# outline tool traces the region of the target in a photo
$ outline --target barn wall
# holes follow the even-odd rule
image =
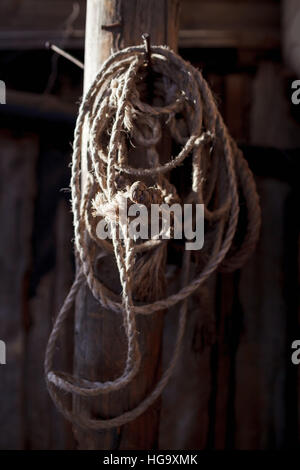
[[[164,449],[278,449],[300,447],[300,375],[290,360],[290,345],[299,335],[299,233],[298,210],[299,194],[296,178],[298,174],[299,122],[292,116],[287,94],[286,71],[280,59],[280,4],[276,1],[206,1],[184,0],[180,37],[182,55],[204,70],[231,133],[244,148],[246,157],[255,174],[263,213],[262,233],[255,254],[243,269],[233,274],[216,273],[191,300],[188,326],[182,355],[175,374],[163,397],[160,436],[160,447]],[[0,337],[7,340],[7,366],[0,366],[0,449],[73,449],[76,445],[70,427],[55,410],[46,390],[42,365],[47,339],[56,314],[72,282],[74,271],[70,193],[60,189],[68,187],[72,135],[75,112],[66,102],[78,102],[79,92],[72,85],[70,77],[74,71],[61,66],[54,93],[59,98],[50,117],[42,106],[34,106],[38,111],[37,118],[33,119],[32,94],[13,95],[19,106],[0,110],[0,220],[1,261],[0,268]],[[29,60],[31,47],[42,48],[44,39],[61,39],[61,26],[70,13],[72,1],[59,1],[59,8],[50,8],[48,1],[30,0],[26,2],[0,2],[0,49],[26,47]],[[59,350],[59,366],[67,370],[72,368],[73,325],[71,320],[63,333]],[[64,38],[66,47],[75,48],[82,46],[84,25],[82,9],[70,35]],[[176,324],[167,317],[164,341],[165,365],[172,348]],[[8,24],[14,25],[16,34],[11,42]],[[38,21],[32,23],[33,11]]]

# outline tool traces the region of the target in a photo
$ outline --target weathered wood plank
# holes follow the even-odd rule
[[[243,314],[243,332],[241,336],[236,359],[236,399],[235,404],[236,420],[235,447],[239,449],[251,449],[282,448],[284,444],[285,403],[286,371],[286,309],[283,278],[284,262],[284,233],[285,205],[290,189],[287,184],[270,179],[258,180],[258,187],[262,210],[262,226],[260,240],[255,254],[241,272],[239,292],[240,301]]]
[[[59,44],[63,43],[65,47],[83,47],[85,16],[85,0],[53,0],[44,1],[34,0],[30,0],[14,2],[10,0],[2,0],[0,8],[0,48],[5,49],[28,49],[45,48],[45,41],[51,41]],[[72,16],[73,6],[76,2],[80,10],[78,16],[72,20]],[[72,24],[70,29],[66,24],[70,19]]]
[[[251,89],[252,81],[248,75],[240,73],[241,74],[228,74],[225,79],[225,109],[224,118],[227,126],[228,126],[230,133],[235,140],[240,143],[249,141],[249,111],[251,99],[251,95],[252,87]]]
[[[51,403],[45,385],[45,381],[43,375],[43,360],[42,360],[51,326],[51,319],[53,312],[54,273],[52,270],[42,277],[37,288],[36,294],[29,304],[29,314],[26,338],[25,363],[24,383],[25,391],[25,411],[24,424],[26,439],[26,449],[33,450],[44,450],[52,448],[52,432]]]
[[[35,294],[29,304],[29,322],[26,337],[25,364],[25,404],[26,408],[25,419],[26,448],[35,450],[64,449],[73,448],[73,444],[71,428],[53,407],[52,403],[45,385],[43,362],[43,358],[46,346],[52,326],[54,316],[62,304],[72,282],[73,272],[71,258],[70,241],[72,237],[72,220],[66,202],[62,199],[56,209],[55,226],[48,226],[53,234],[56,255],[54,267],[39,279]],[[69,321],[62,332],[58,365],[62,370],[72,370],[72,362],[73,324]]]
[[[299,126],[297,122],[291,118],[290,102],[285,95],[285,85],[284,72],[280,64],[275,64],[271,62],[262,62],[259,66],[253,85],[253,97],[251,105],[250,122],[250,144],[255,145],[283,149],[300,148],[300,139]]]
[[[195,0],[182,0],[182,9],[180,21],[179,47],[220,47],[255,48],[264,49],[280,47],[280,3],[276,0],[265,0],[261,1],[241,0],[233,2],[229,0],[207,0],[203,1]],[[0,6],[0,49],[31,49],[44,48],[45,41],[51,41],[58,44],[62,42],[66,48],[84,48],[85,20],[85,0],[78,0],[80,11],[78,18],[74,21],[72,32],[66,38],[64,32],[66,19],[71,15],[73,0],[27,0],[23,2],[13,2],[9,0],[3,0]],[[158,9],[158,13],[164,14],[161,4]]]
[[[101,63],[110,54],[111,48],[141,43],[141,36],[144,31],[150,33],[153,44],[169,44],[176,50],[178,19],[178,0],[156,1],[135,1],[123,3],[119,1],[110,2],[95,0],[89,0],[88,5],[85,62],[85,88],[89,85]],[[76,311],[75,362],[76,373],[89,379],[108,380],[118,376],[122,371],[126,347],[121,318],[97,305],[85,287],[79,293]],[[148,318],[139,318],[137,325],[140,335],[141,348],[144,361],[140,372],[133,383],[126,389],[109,396],[101,396],[95,400],[74,399],[76,413],[86,413],[104,418],[115,416],[137,405],[155,384],[160,373],[160,355],[163,318],[161,313],[157,313]],[[81,448],[98,449],[149,449],[157,446],[159,410],[155,404],[143,416],[119,429],[114,429],[100,433],[88,432],[76,428],[76,437]],[[116,289],[119,284],[117,270],[110,255],[103,260],[99,275],[111,289]],[[121,35],[118,39],[118,31],[114,34],[101,28],[101,26],[115,23],[122,23]],[[93,314],[98,311],[98,318]],[[119,347],[112,347],[113,343]]]
[[[212,348],[215,343],[215,298],[213,294],[215,291],[216,277],[214,274],[190,301],[187,326],[183,342],[182,352],[170,383],[163,393],[159,448],[168,450],[193,449],[206,449],[209,444],[209,439],[212,416],[211,397],[213,386],[211,360]],[[176,307],[166,314],[164,337],[164,367],[166,367],[173,350],[176,335],[177,321]]]
[[[0,392],[1,400],[4,405],[0,407],[0,449],[22,449],[24,445],[24,384],[23,379],[24,351],[24,327],[26,322],[27,308],[28,274],[30,266],[33,211],[33,203],[35,192],[35,167],[38,149],[38,140],[33,136],[19,136],[13,135],[9,132],[1,131],[0,138],[0,212],[2,221],[0,235],[1,256],[0,271],[1,284],[0,289],[0,338],[7,344],[7,364],[0,366]]]

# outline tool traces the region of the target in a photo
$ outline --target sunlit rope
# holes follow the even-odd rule
[[[79,265],[75,281],[56,319],[47,347],[45,362],[45,373],[50,394],[60,411],[73,423],[95,430],[120,426],[138,417],[156,400],[170,379],[178,357],[186,323],[188,299],[216,269],[233,270],[241,266],[254,249],[258,237],[260,224],[260,210],[253,177],[240,151],[230,136],[217,108],[211,92],[201,73],[166,47],[152,47],[152,66],[155,73],[153,104],[148,104],[142,100],[143,83],[141,79],[144,61],[144,49],[138,46],[125,49],[111,56],[104,64],[81,103],[75,131],[71,183],[76,255]],[[206,236],[211,242],[195,278],[190,278],[191,253],[186,250],[183,256],[182,281],[180,291],[167,297],[144,303],[135,300],[137,285],[135,273],[140,272],[140,295],[143,277],[147,282],[147,274],[161,266],[166,247],[166,240],[150,240],[139,244],[128,236],[128,220],[121,224],[118,218],[112,218],[112,209],[125,200],[129,202],[165,203],[182,202],[205,204]],[[127,341],[127,355],[123,373],[113,381],[100,382],[83,379],[64,372],[53,372],[53,361],[56,343],[63,324],[73,306],[77,290],[86,282],[94,296],[110,312],[121,312]],[[155,387],[137,407],[112,419],[102,420],[78,415],[64,405],[60,392],[67,392],[87,397],[110,393],[123,388],[134,380],[142,361],[137,337],[136,314],[149,315],[169,308],[181,302],[177,336],[170,364]],[[94,264],[96,253],[114,253],[118,269],[122,291],[121,299],[96,277]],[[192,160],[191,190],[184,199],[167,178],[167,173],[185,162],[188,158]],[[161,163],[158,145],[166,126],[180,150],[178,154],[165,163]],[[102,216],[111,227],[112,242],[97,239],[95,226]],[[139,147],[146,153],[148,166],[144,168],[129,164],[132,147]],[[239,222],[240,196],[247,209],[247,227],[239,226],[238,234],[243,229],[242,241],[237,245],[235,238]],[[87,179],[84,185],[80,182],[84,132],[86,136]],[[150,257],[137,259],[137,254],[149,252]],[[122,230],[123,238],[119,233],[118,228]]]

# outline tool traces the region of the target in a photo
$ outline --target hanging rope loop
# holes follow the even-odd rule
[[[138,417],[156,400],[170,379],[180,351],[186,320],[188,299],[216,269],[233,270],[241,266],[254,249],[258,237],[260,224],[260,210],[253,177],[243,156],[230,136],[217,108],[211,92],[201,73],[166,47],[151,46],[151,67],[155,77],[151,104],[146,103],[143,98],[145,84],[142,78],[145,58],[143,47],[136,46],[125,49],[111,56],[104,64],[81,103],[75,129],[71,185],[74,221],[75,245],[79,268],[75,281],[55,322],[48,344],[45,362],[45,374],[50,393],[59,410],[73,423],[95,430],[120,426]],[[117,379],[103,383],[72,376],[66,372],[53,372],[54,349],[61,329],[69,313],[77,292],[83,282],[87,284],[96,299],[109,311],[122,314],[127,343],[127,354],[123,372]],[[158,289],[159,270],[163,268],[167,246],[166,240],[156,239],[138,242],[128,235],[129,219],[122,220],[117,209],[125,204],[137,203],[149,207],[153,204],[204,204],[205,228],[205,248],[194,257],[197,266],[195,278],[190,279],[191,252],[185,251],[183,256],[182,283],[179,291],[167,297],[142,303],[140,299],[147,298],[146,291]],[[136,328],[136,314],[147,315],[170,308],[180,303],[178,331],[170,364],[154,389],[136,408],[112,419],[98,420],[85,416],[79,416],[64,406],[60,396],[61,391],[87,397],[110,393],[122,389],[134,380],[142,362]],[[120,297],[100,281],[95,272],[95,257],[102,257],[113,253],[118,267],[122,293]],[[191,188],[188,195],[179,194],[167,177],[170,171],[185,163],[191,158]],[[158,148],[162,136],[167,128],[179,152],[163,164]],[[97,223],[104,219],[111,230],[111,241],[98,239],[96,231]],[[143,167],[133,157],[136,147],[146,155],[147,166]],[[247,226],[243,226],[239,218],[241,196],[247,211]],[[82,185],[81,177],[81,161],[86,154],[88,176]],[[244,235],[240,241],[242,230]]]

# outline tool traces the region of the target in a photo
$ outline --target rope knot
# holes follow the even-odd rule
[[[240,267],[254,248],[259,235],[260,215],[258,199],[252,175],[241,153],[230,136],[214,101],[213,95],[201,73],[165,47],[152,46],[152,58],[154,99],[151,105],[141,100],[139,71],[144,60],[143,46],[135,46],[118,52],[106,61],[84,98],[79,110],[74,137],[71,187],[74,218],[75,245],[79,256],[77,277],[55,322],[46,350],[45,371],[49,391],[58,408],[71,422],[88,429],[98,430],[119,427],[135,419],[147,410],[162,392],[173,373],[180,351],[187,317],[188,300],[217,269],[233,270]],[[71,311],[79,289],[85,282],[106,313],[121,312],[127,341],[126,365],[118,378],[102,382],[80,378],[64,372],[53,372],[53,363],[56,344],[62,327]],[[134,408],[118,416],[106,419],[97,419],[78,413],[67,405],[59,392],[67,392],[88,398],[122,390],[134,380],[141,366],[141,356],[136,321],[136,314],[147,315],[170,308],[181,302],[178,327],[173,354],[167,369],[151,392]],[[201,254],[194,251],[192,268],[189,247],[182,254],[180,289],[164,298],[163,290],[167,253],[167,243],[156,239],[137,243],[136,231],[132,233],[129,226],[131,220],[125,211],[129,205],[136,203],[148,206],[164,202],[168,204],[179,203],[204,204],[205,230],[205,251]],[[96,272],[99,258],[107,255],[114,254],[114,259],[108,258],[104,266],[107,270],[116,264],[122,289],[121,298],[105,284],[105,269],[101,281]],[[101,217],[111,231],[112,244],[96,236],[92,215]],[[163,148],[160,144],[162,132],[176,144],[178,154],[164,163]],[[86,185],[80,184],[83,157],[91,173]],[[130,165],[143,153],[146,169]],[[192,159],[185,172],[177,168],[188,158]],[[170,228],[170,235],[175,239],[175,211]],[[247,224],[244,210],[239,218],[240,201],[247,211]],[[178,183],[180,191],[168,179],[169,174]],[[161,221],[169,208],[162,207],[160,211]],[[190,178],[192,185],[188,193],[186,186]],[[160,235],[166,234],[163,223]],[[240,200],[238,189],[244,194]]]
[[[152,204],[161,204],[164,198],[163,197],[162,190],[159,188],[151,187],[147,187],[146,184],[140,181],[135,181],[131,186],[129,190],[129,198],[133,203],[142,204],[148,207]]]

